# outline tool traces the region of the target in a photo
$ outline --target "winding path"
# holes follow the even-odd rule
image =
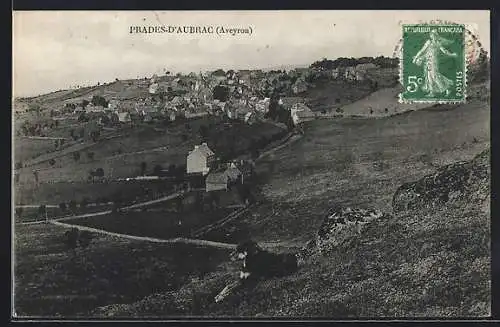
[[[154,204],[159,203],[173,199],[180,196],[186,192],[183,191],[172,194],[157,199],[126,206],[119,209],[122,210],[126,210],[138,208]],[[85,218],[106,215],[112,213],[112,210],[107,210],[103,211],[77,215],[68,216],[57,218],[49,218],[47,222],[56,222],[76,219],[81,218]],[[20,225],[30,225],[44,223],[47,221],[45,220],[38,221],[21,223],[17,223]]]

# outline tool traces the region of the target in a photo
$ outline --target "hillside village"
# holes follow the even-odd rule
[[[26,140],[54,142],[54,148],[47,151],[47,158],[16,156],[16,181],[23,179],[28,183],[33,182],[37,185],[69,180],[61,177],[53,178],[43,176],[47,169],[59,167],[57,157],[67,149],[72,155],[75,162],[80,162],[81,153],[72,149],[85,148],[89,142],[96,143],[115,138],[117,134],[128,133],[148,126],[171,134],[183,124],[190,132],[190,121],[206,121],[207,125],[198,127],[199,141],[210,141],[213,148],[218,137],[213,134],[210,140],[209,126],[215,122],[225,124],[224,130],[231,124],[259,127],[263,124],[273,123],[278,129],[272,137],[253,140],[246,148],[236,153],[232,145],[221,150],[228,153],[217,153],[217,159],[209,165],[214,174],[219,173],[234,159],[252,165],[251,159],[255,159],[263,148],[287,134],[301,133],[301,126],[305,121],[328,116],[333,112],[335,116],[342,116],[341,106],[350,103],[360,96],[348,91],[337,94],[335,100],[306,96],[322,85],[347,87],[353,89],[361,88],[367,94],[381,88],[394,86],[397,82],[396,73],[397,60],[381,57],[345,60],[341,57],[334,65],[324,60],[304,69],[300,68],[288,71],[230,70],[226,72],[220,69],[211,72],[172,76],[169,72],[162,76],[155,75],[141,80],[116,80],[110,83],[75,90],[59,91],[48,95],[31,98],[17,99],[14,104],[16,116],[16,136]],[[189,170],[189,153],[183,152],[172,164],[148,165],[153,169],[148,178],[159,178],[178,173],[182,168],[188,177],[201,172]],[[137,177],[145,174],[113,174],[115,167],[94,167],[88,173],[81,176],[81,180],[101,181],[111,179]],[[329,109],[314,102],[319,101],[333,101]],[[182,133],[182,141],[195,142],[187,133]],[[90,161],[96,163],[94,151],[88,151],[87,156]],[[168,174],[168,167],[173,165],[179,166]],[[142,167],[148,163],[141,162]],[[124,151],[119,149],[118,155]]]
[[[134,80],[120,80],[14,100],[14,142],[13,169],[17,267],[16,309],[19,315],[52,314],[56,316],[139,317],[165,315],[322,316],[332,312],[346,318],[366,315],[401,316],[402,312],[439,314],[458,313],[485,314],[487,298],[484,292],[486,238],[478,241],[467,233],[463,241],[478,251],[477,259],[468,252],[463,257],[467,268],[449,258],[461,257],[463,248],[442,250],[447,241],[455,242],[455,232],[472,231],[475,236],[484,232],[487,166],[485,158],[489,155],[489,62],[485,56],[469,68],[468,103],[455,105],[399,104],[398,59],[383,57],[322,59],[304,68],[288,70],[221,70],[184,74],[158,74]],[[307,262],[301,273],[272,281],[218,306],[210,302],[235,271],[227,257],[228,246],[250,237],[274,250],[307,249]],[[433,293],[421,293],[424,282],[408,290],[408,298],[398,295],[397,277],[422,281],[419,259],[428,266],[432,260],[459,267],[452,279],[460,289],[469,282],[468,268],[482,284],[460,303]],[[67,243],[67,231],[75,227],[90,234],[89,240]],[[427,182],[436,178],[464,184],[458,195],[444,186]],[[417,188],[425,184],[426,203],[418,202]],[[374,207],[376,211],[339,209],[335,206]],[[401,258],[393,251],[397,248],[418,253]],[[357,230],[348,231],[352,222],[337,217],[350,213]],[[469,193],[481,193],[474,203],[464,203]],[[439,276],[432,279],[440,290],[446,281]],[[442,216],[445,232],[434,235]],[[380,283],[388,288],[377,288],[372,281],[388,277]],[[408,309],[415,300],[423,308]],[[384,258],[390,253],[400,265]],[[360,294],[364,284],[371,291]],[[422,226],[415,222],[424,214]],[[439,273],[426,266],[430,275]],[[454,214],[455,223],[446,220]]]

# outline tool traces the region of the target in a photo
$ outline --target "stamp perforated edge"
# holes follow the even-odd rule
[[[412,100],[404,99],[403,94],[404,90],[398,94],[398,102],[404,104],[424,103],[435,104],[461,104],[466,103],[467,93],[467,82],[468,66],[467,57],[465,54],[465,35],[466,31],[468,31],[465,24],[451,23],[446,23],[432,22],[430,23],[403,24],[402,23],[401,27],[408,25],[426,25],[437,26],[435,25],[444,26],[462,26],[464,30],[464,67],[463,90],[463,95],[461,100],[431,100],[433,99]],[[401,85],[403,86],[403,45],[404,47],[403,35],[401,38],[401,46],[398,52],[399,72],[399,80]]]

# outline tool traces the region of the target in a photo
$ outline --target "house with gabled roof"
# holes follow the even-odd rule
[[[225,168],[209,173],[206,179],[206,191],[208,192],[220,190],[228,190],[231,185],[237,183],[242,183],[242,173],[234,163],[230,163]]]
[[[303,103],[295,103],[291,108],[291,114],[294,125],[298,125],[300,123],[309,120],[314,119],[315,116],[314,113],[308,106]]]
[[[200,145],[195,145],[193,150],[189,152],[187,157],[186,164],[187,174],[195,174],[200,173],[206,176],[213,167],[214,167],[215,163],[215,153],[208,147],[207,143],[203,143]]]
[[[131,122],[131,116],[129,112],[117,112],[118,120],[121,123],[127,123]]]

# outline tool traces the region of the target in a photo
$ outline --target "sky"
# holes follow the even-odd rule
[[[172,73],[224,69],[249,69],[294,66],[306,66],[323,58],[334,59],[340,57],[391,56],[401,37],[401,25],[438,20],[468,24],[486,51],[490,52],[490,11],[397,11],[343,11],[169,11],[34,11],[13,13],[13,74],[14,96],[31,96],[69,88],[76,85],[91,85],[121,79],[149,77],[154,74],[162,74],[166,69]],[[174,34],[164,33],[148,34],[130,33],[130,26],[204,26],[251,29],[251,34]]]

